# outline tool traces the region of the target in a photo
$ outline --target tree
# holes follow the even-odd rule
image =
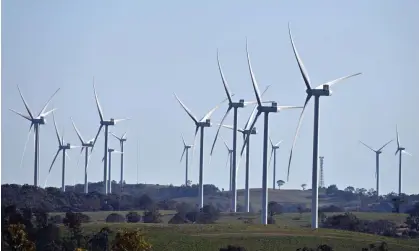
[[[137,230],[133,231],[124,231],[117,233],[112,245],[112,250],[117,251],[123,251],[127,250],[134,251],[147,251],[152,250],[152,248],[151,244],[146,241],[143,234],[140,231]]]
[[[303,192],[306,188],[307,184],[303,183],[305,184],[302,184],[301,186],[303,190]]]
[[[278,180],[277,183],[279,190],[281,187],[282,186],[285,184],[285,181],[282,180]]]
[[[344,190],[345,192],[354,193],[355,189],[354,187],[350,186],[346,187]]]
[[[191,180],[187,180],[187,186],[190,187],[192,183],[192,181]]]
[[[326,194],[330,196],[331,195],[335,195],[337,194],[339,190],[337,186],[334,183],[332,186],[331,184],[328,188],[327,186],[326,193]]]

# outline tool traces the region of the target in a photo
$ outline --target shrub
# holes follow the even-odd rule
[[[227,248],[220,248],[219,251],[245,251],[247,250],[243,247],[239,246],[228,245]]]
[[[202,224],[211,224],[215,222],[219,217],[219,210],[217,209],[212,205],[205,205],[200,211],[198,214],[198,217],[196,222]]]
[[[63,223],[63,219],[61,215],[53,215],[55,216],[51,216],[49,219],[49,223],[50,222],[54,224],[61,224]]]
[[[188,223],[187,219],[179,213],[176,213],[169,221],[168,223],[171,224],[183,224]]]
[[[145,240],[144,236],[140,231],[136,230],[134,231],[124,231],[117,233],[115,239],[112,244],[112,250],[115,251],[127,251],[125,250],[134,251],[147,251],[151,250],[152,246]]]
[[[141,216],[136,212],[129,212],[126,216],[126,222],[131,223],[136,223],[141,221]]]
[[[144,211],[143,222],[146,223],[160,223],[162,222],[161,218],[161,214],[160,214],[158,209],[155,206],[154,208],[147,210]]]
[[[8,226],[6,232],[2,233],[3,237],[3,241],[7,244],[7,246],[13,250],[36,251],[34,243],[27,239],[27,234],[25,231],[25,225],[21,224],[13,224]]]
[[[106,219],[106,222],[112,223],[116,223],[125,222],[125,217],[119,214],[115,213],[112,213],[108,215]]]
[[[269,216],[267,220],[267,223],[270,224],[276,224],[276,221],[274,217],[273,216]]]

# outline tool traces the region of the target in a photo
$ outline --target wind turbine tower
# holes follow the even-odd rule
[[[269,139],[271,144],[271,154],[269,162],[269,166],[270,165],[272,158],[272,154],[274,158],[273,169],[273,190],[277,189],[276,188],[276,156],[276,152],[279,148],[279,146],[282,142],[282,140],[275,144],[274,145],[272,141],[270,137]]]
[[[84,191],[86,195],[88,192],[88,176],[87,171],[88,163],[90,159],[90,155],[88,149],[93,147],[94,138],[88,141],[85,141],[76,126],[74,122],[71,117],[73,126],[81,143],[82,147],[80,153],[80,155],[83,151],[84,149],[85,153],[85,165],[84,183]]]
[[[233,173],[233,149],[230,149],[225,140],[223,139],[222,139],[224,144],[226,147],[228,154],[226,165],[226,167],[229,162],[230,166],[229,164],[230,168],[229,169],[230,171],[229,186],[229,190],[230,192],[233,191],[233,178],[234,180]],[[233,211],[234,207],[234,206],[233,202],[229,210]]]
[[[73,146],[69,143],[65,143],[64,138],[64,132],[61,138],[60,137],[55,120],[54,115],[53,113],[53,117],[54,125],[58,142],[58,149],[56,153],[50,166],[47,179],[49,175],[54,164],[56,159],[57,159],[59,153],[62,151],[62,185],[61,189],[64,193],[65,191],[65,173],[66,161],[66,157],[70,158],[69,157],[66,151],[74,148],[78,148],[80,146]]]
[[[202,119],[198,120],[192,113],[183,103],[177,96],[178,95],[174,94],[175,97],[185,111],[192,120],[194,121],[195,125],[195,131],[194,142],[193,146],[195,149],[195,142],[198,131],[200,128],[200,153],[199,184],[199,204],[200,208],[203,208],[204,204],[203,199],[203,179],[204,159],[203,151],[204,143],[204,128],[209,127],[211,127],[211,123],[210,118],[213,113],[219,106],[221,104],[227,100],[227,99],[224,100],[215,107],[208,112]]]
[[[96,91],[95,84],[93,83],[94,94],[97,107],[100,118],[100,125],[98,131],[94,140],[93,144],[94,146],[96,142],[100,132],[103,127],[105,127],[105,131],[104,135],[105,139],[104,146],[104,166],[103,173],[104,171],[103,182],[103,192],[104,194],[108,194],[107,180],[106,172],[107,166],[108,143],[108,126],[113,126],[117,123],[121,121],[128,120],[128,118],[124,119],[116,119],[112,118],[109,120],[104,120],[103,112],[102,111],[97,95]],[[92,150],[90,151],[93,151],[93,147]],[[94,78],[93,81],[94,82]]]
[[[39,150],[40,152],[39,134],[40,126],[46,124],[46,116],[55,110],[55,108],[51,110],[46,111],[47,106],[55,95],[60,89],[59,87],[48,100],[38,115],[34,116],[29,107],[20,90],[19,86],[17,86],[20,96],[23,102],[28,113],[28,115],[23,115],[23,114],[12,109],[8,109],[11,111],[27,120],[31,122],[25,145],[21,162],[22,163],[26,147],[27,142],[28,142],[32,127],[34,128],[35,140],[34,145],[35,143],[34,150],[34,186],[38,187],[39,179]]]
[[[405,152],[405,147],[402,147],[400,143],[398,131],[397,126],[396,124],[396,128],[397,144],[397,149],[395,153],[396,156],[398,152],[399,154],[399,186],[398,190],[399,196],[401,195],[402,191],[402,153],[412,156],[411,154],[406,151]]]
[[[319,121],[319,101],[320,97],[327,96],[331,96],[332,92],[329,88],[340,81],[362,74],[358,73],[343,77],[330,81],[324,84],[320,85],[315,88],[311,88],[311,82],[307,72],[299,55],[295,46],[291,32],[290,25],[289,28],[289,35],[294,54],[304,81],[306,86],[306,90],[307,96],[299,119],[293,144],[291,149],[288,167],[288,171],[287,180],[289,180],[289,173],[293,150],[298,133],[306,106],[312,97],[314,96],[314,119],[313,142],[313,156],[312,161],[313,165],[312,172],[312,203],[311,208],[312,220],[311,225],[312,229],[318,229],[318,143]]]
[[[124,144],[127,140],[126,136],[126,132],[120,137],[116,136],[115,134],[111,133],[113,137],[114,137],[119,141],[120,145],[121,158],[120,162],[121,160],[120,166],[121,164],[120,177],[120,187],[121,191],[123,190],[124,172]]]
[[[111,194],[112,192],[112,183],[111,174],[112,157],[112,153],[118,153],[123,154],[123,152],[117,151],[111,148],[109,148],[108,151],[109,156],[108,171],[108,181],[107,179],[108,185],[108,193]]]
[[[319,186],[320,188],[324,188],[325,187],[324,178],[324,156],[321,156],[319,157],[320,161],[320,177]]]
[[[183,135],[182,137],[183,144],[184,146],[183,151],[180,159],[180,163],[182,161],[183,157],[185,154],[186,152],[185,161],[185,186],[188,186],[188,173],[189,155],[189,149],[194,145],[187,145],[185,141]]]
[[[375,150],[361,141],[359,142],[361,143],[366,147],[372,151],[375,152],[376,158],[376,169],[375,173],[376,181],[376,185],[377,199],[379,196],[379,180],[380,174],[379,161],[379,157],[382,152],[383,148],[389,144],[389,143],[393,141],[394,140],[390,140],[380,148],[376,150]]]
[[[248,51],[247,40],[246,42],[246,47],[248,66],[251,78],[254,91],[257,101],[258,106],[257,107],[258,112],[257,113],[255,119],[250,127],[250,131],[253,128],[259,116],[264,112],[264,129],[263,152],[263,162],[262,169],[263,167],[262,176],[262,215],[261,220],[262,224],[267,225],[268,213],[268,165],[267,154],[268,156],[268,146],[269,124],[269,113],[275,113],[285,109],[301,108],[303,107],[291,106],[278,106],[276,102],[272,101],[271,106],[263,105],[258,85],[254,76],[252,68]],[[244,144],[247,144],[249,137],[246,137]]]

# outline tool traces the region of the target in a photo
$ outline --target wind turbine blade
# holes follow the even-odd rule
[[[243,153],[248,140],[249,140],[250,134],[247,134],[247,135],[243,143],[243,148],[242,146],[241,153],[240,152],[241,156]],[[261,114],[261,113],[259,110],[258,113],[256,115],[255,119],[252,123],[249,129],[251,131],[257,121],[257,120]]]
[[[70,160],[71,160],[71,159],[68,154],[69,153],[65,152],[66,157]]]
[[[325,85],[328,85],[330,87],[335,84],[340,82],[344,80],[361,74],[362,73],[357,73],[355,74],[354,74],[346,76],[333,80],[321,85],[318,86],[314,89],[323,89],[324,84]]]
[[[249,124],[251,120],[252,120],[254,116],[258,106],[256,105],[252,111],[252,112],[249,117],[245,125],[244,129],[246,130],[247,128],[250,124]]]
[[[187,113],[190,117],[195,123],[198,123],[198,120],[196,118],[189,109],[189,108],[186,107],[186,105],[184,105],[184,103],[180,100],[176,94],[175,92],[174,94],[175,98],[176,98],[182,107]]]
[[[229,104],[233,103],[232,102],[232,100],[228,85],[225,79],[220,63],[219,58],[219,54],[217,49],[217,60],[219,71],[223,84],[226,94],[228,98]]]
[[[61,150],[62,149],[58,149],[54,157],[49,169],[48,175],[49,175],[53,166],[58,155]]]
[[[273,147],[271,150],[271,152],[269,160],[269,165],[268,166],[270,167],[273,154],[275,150]]]
[[[399,136],[398,131],[398,127],[396,124],[396,130],[397,142],[397,146],[399,149],[400,145]]]
[[[130,118],[124,118],[122,119],[114,119],[114,122],[115,124],[123,121],[130,120]]]
[[[92,152],[96,143],[98,137],[100,133],[103,126],[104,125],[100,125],[100,126],[96,135],[93,142],[93,146],[91,150],[91,152]]]
[[[256,79],[255,79],[251,64],[250,58],[248,50],[248,46],[247,39],[246,40],[246,48],[247,56],[248,66],[252,82],[256,98],[259,106],[262,106],[262,101],[260,93]]]
[[[186,147],[186,143],[184,139],[183,134],[181,134],[182,142],[183,140],[184,147]]]
[[[46,117],[48,115],[53,112],[57,110],[59,108],[54,108],[44,113],[41,113],[40,116]]]
[[[217,138],[219,134],[220,129],[222,125],[222,124],[227,116],[231,110],[231,107],[229,106],[221,121],[219,125],[213,142],[210,153],[210,157],[212,155],[214,150],[215,144],[217,140]]]
[[[23,161],[27,146],[28,140],[29,142],[30,135],[32,131],[31,130],[32,124],[31,126],[28,133],[27,138],[25,142],[22,155],[19,167],[21,170],[23,162]]]
[[[31,118],[25,115],[24,115],[21,113],[9,108],[9,110],[22,117],[30,121],[33,120]]]
[[[85,148],[86,147],[81,147],[80,154],[82,154]]]
[[[227,158],[226,165],[225,163],[225,168],[227,168],[229,161],[230,157],[230,153],[228,153]]]
[[[57,127],[57,125],[55,119],[54,112],[53,115],[53,120],[56,134],[59,145],[60,147],[62,144],[59,133]]]
[[[395,139],[393,139],[389,141],[381,147],[378,151],[380,151],[386,146],[394,140]]]
[[[126,139],[126,136],[127,132],[126,132],[122,135],[121,139]]]
[[[72,145],[71,144],[70,149],[79,148],[83,148],[83,146],[76,146]]]
[[[116,150],[115,149],[113,153],[123,154],[123,152]]]
[[[223,141],[223,142],[229,152],[230,149],[225,140],[223,140],[225,139],[221,137],[221,138]]]
[[[120,141],[122,139],[120,138],[113,133],[111,131],[110,134],[118,140]]]
[[[47,116],[45,115],[44,114],[47,107],[51,101],[52,99],[60,89],[59,87],[50,97],[47,101],[46,103],[38,115],[39,116],[44,115],[42,116]]]
[[[74,128],[79,139],[82,144],[86,143],[85,142],[81,134],[77,128],[71,116],[70,118],[71,120]]]
[[[103,113],[98,99],[95,86],[94,79],[93,77],[93,86],[95,99],[98,111],[100,118],[101,122],[102,121],[104,120],[103,115]]]
[[[360,141],[359,142],[371,150],[375,152],[377,152],[369,146],[364,143],[365,142]],[[379,151],[379,150],[378,149],[378,151]]]
[[[399,148],[398,148],[395,153],[396,156],[397,154],[400,150]]]
[[[196,143],[197,135],[199,128],[199,126],[196,126],[194,138],[193,140],[192,153],[191,161],[191,165],[193,165],[194,156],[195,156]]]
[[[218,124],[216,125],[221,125],[222,127],[227,128],[233,130],[234,130],[234,127],[229,125],[226,125]]]
[[[228,100],[228,98],[225,99],[219,103],[212,109],[199,121],[204,122],[208,119],[210,119],[210,118],[215,111],[216,110],[218,109],[220,105],[224,103],[224,102]]]
[[[291,31],[290,24],[289,22],[288,25],[290,39],[295,57],[297,61],[299,68],[305,83],[306,87],[307,90],[311,90],[311,86],[309,77],[306,69],[300,57],[295,45]]]
[[[273,141],[272,143],[271,137],[269,137],[269,141],[270,141],[272,148],[274,146]]]
[[[23,102],[28,113],[33,120],[33,115],[30,110],[28,105],[22,94],[20,89],[18,85],[17,86],[18,90],[21,98]]]
[[[82,147],[79,155],[78,156],[76,164],[76,169],[77,169],[79,164],[80,158],[82,155],[83,151],[85,147]]]
[[[412,154],[404,150],[401,152],[404,154],[410,155],[408,156],[414,156]]]
[[[181,162],[186,151],[186,147],[184,147],[180,160],[180,162]]]
[[[277,106],[278,110],[283,110],[292,109],[296,109],[305,108],[302,106],[278,106],[278,108]]]
[[[296,140],[298,136],[299,130],[301,126],[304,113],[306,107],[311,97],[311,95],[307,95],[304,105],[299,118],[295,134],[293,141],[292,147],[290,151],[290,155],[289,159],[287,175],[287,183],[289,180],[290,167],[293,153],[293,152],[296,142]]]
[[[277,148],[283,141],[284,140],[281,140],[276,144],[275,145]]]

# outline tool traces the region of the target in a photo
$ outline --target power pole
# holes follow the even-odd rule
[[[319,156],[320,162],[320,179],[319,186],[320,188],[324,188],[325,187],[324,178],[324,165],[323,167],[324,161],[324,156]]]

